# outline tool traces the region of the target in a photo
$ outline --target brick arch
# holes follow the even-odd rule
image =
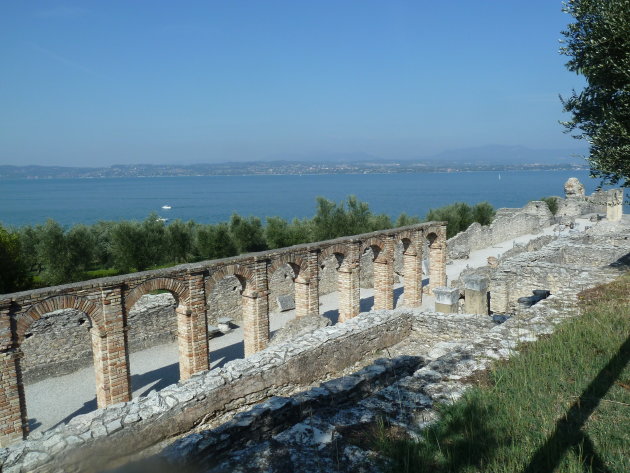
[[[173,294],[178,304],[186,303],[189,298],[189,294],[187,286],[180,281],[172,278],[165,278],[153,278],[145,281],[132,289],[125,294],[125,307],[127,314],[138,300],[144,295],[157,290],[167,290]]]
[[[59,296],[53,296],[32,305],[24,312],[16,317],[16,341],[21,344],[27,329],[36,321],[40,319],[44,314],[63,309],[74,309],[82,312],[86,314],[96,332],[100,335],[104,334],[104,327],[102,309],[101,305],[82,297],[71,295],[63,295]]]
[[[436,247],[439,241],[439,234],[434,231],[430,231],[426,233],[425,239],[427,240],[430,249],[431,248]]]
[[[362,242],[361,247],[360,254],[362,255],[368,248],[372,248],[374,256],[373,261],[380,261],[386,259],[387,255],[385,253],[385,244],[383,240],[377,237],[370,237],[370,238]]]
[[[348,249],[345,245],[341,244],[333,244],[323,249],[320,254],[320,262],[333,255],[334,254],[340,254],[345,258],[348,253]]]
[[[230,276],[234,276],[238,279],[242,286],[242,290],[249,289],[255,289],[255,285],[253,284],[254,276],[252,269],[246,266],[236,264],[232,264],[221,268],[217,271],[210,274],[210,276],[206,281],[206,297],[210,297],[216,284],[226,277]]]
[[[417,250],[414,244],[414,240],[410,238],[406,237],[402,237],[398,239],[397,238],[396,243],[400,242],[403,246],[403,254],[406,255],[417,256]]]
[[[406,230],[396,234],[394,239],[395,243],[402,242],[403,246],[403,253],[410,255],[417,255],[416,247],[417,241],[417,232],[409,230]]]
[[[290,254],[286,254],[274,259],[271,265],[268,269],[268,273],[269,277],[284,265],[289,265],[294,272],[294,278],[301,276],[304,278],[308,276],[305,262],[301,256],[294,255]]]

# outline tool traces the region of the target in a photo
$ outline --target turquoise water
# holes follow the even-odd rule
[[[5,225],[16,226],[42,223],[50,217],[65,225],[80,223],[90,224],[102,220],[143,219],[153,211],[168,219],[194,220],[201,223],[214,223],[227,220],[234,211],[242,215],[269,216],[280,216],[287,219],[309,217],[315,213],[315,197],[320,196],[339,201],[352,194],[369,203],[372,211],[397,216],[402,212],[423,217],[429,209],[460,201],[473,204],[482,201],[488,201],[496,207],[520,207],[530,200],[550,195],[563,195],[563,184],[571,176],[577,177],[584,183],[588,193],[593,192],[598,182],[589,178],[586,171],[514,171],[508,172],[441,173],[364,175],[240,176],[74,179],[18,180],[0,180],[0,222]],[[171,205],[170,211],[162,209],[162,205]]]

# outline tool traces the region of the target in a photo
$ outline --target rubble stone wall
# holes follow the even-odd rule
[[[604,274],[625,269],[630,262],[630,236],[625,232],[606,234],[605,225],[598,225],[581,234],[576,234],[558,238],[551,243],[535,251],[522,253],[501,261],[499,266],[490,270],[490,310],[497,313],[513,313],[519,310],[518,298],[531,296],[534,289],[549,290],[553,294],[571,287],[581,288],[590,286],[590,279],[596,280]]]
[[[497,243],[528,234],[535,234],[540,233],[542,229],[554,223],[554,218],[545,202],[539,201],[534,201],[529,203],[521,209],[499,209],[492,223],[487,226],[483,226],[478,223],[474,223],[466,230],[447,240],[448,259],[466,258],[471,251],[482,249]]]
[[[25,383],[31,383],[51,377],[67,374],[93,364],[91,337],[89,330],[91,325],[90,320],[83,312],[71,309],[65,309],[46,314],[41,318],[33,323],[27,332],[22,346],[23,356],[21,363]],[[129,351],[134,352],[163,343],[176,341],[177,331],[175,308],[176,303],[171,293],[144,295],[129,313],[128,321]]]
[[[326,327],[286,343],[270,347],[245,359],[232,360],[222,368],[198,374],[185,381],[140,398],[75,417],[67,423],[45,432],[32,434],[28,440],[0,451],[0,465],[3,471],[64,471],[99,471],[116,460],[189,430],[202,421],[207,422],[215,417],[276,395],[287,395],[343,370],[373,353],[396,344],[411,333],[411,310],[368,312],[337,326]]]

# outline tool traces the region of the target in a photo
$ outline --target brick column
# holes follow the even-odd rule
[[[301,275],[296,278],[294,282],[295,294],[295,303],[296,317],[298,318],[303,317],[309,315],[309,290],[310,280],[308,277],[304,279]]]
[[[437,237],[429,246],[429,293],[432,293],[434,288],[439,287],[444,287],[447,285],[446,268],[446,226],[441,226],[437,235]]]
[[[12,443],[25,437],[28,433],[28,422],[20,364],[22,353],[19,348],[11,348],[7,349],[3,347],[2,351],[0,351],[0,447],[4,447]],[[3,320],[9,317],[3,313],[2,316]]]
[[[339,314],[339,322],[343,322],[358,315],[360,311],[360,267],[359,263],[360,243],[347,243],[348,250],[343,262],[338,271]]]
[[[267,274],[267,261],[263,260],[254,262],[254,288],[247,288],[243,293],[244,348],[246,357],[267,347],[269,340],[269,320]]]
[[[308,300],[308,315],[314,316],[319,315],[319,303],[320,305],[319,296],[319,250],[313,250],[308,253],[306,260],[309,276],[309,284],[308,291],[309,295]]]
[[[319,315],[319,297],[318,250],[314,251],[309,251],[305,258],[305,268],[301,268],[306,274],[300,274],[295,281],[295,289],[296,317],[311,316]]]
[[[186,279],[190,298],[186,301],[181,301],[176,310],[178,322],[178,340],[180,371],[180,379],[184,380],[189,378],[195,373],[209,369],[207,322],[205,296],[205,283],[203,273],[188,273]]]
[[[410,307],[420,307],[422,304],[422,282],[423,276],[422,271],[423,255],[422,234],[417,231],[415,239],[403,254],[404,280],[404,298],[405,306]]]
[[[389,310],[393,309],[394,258],[394,241],[392,236],[386,236],[384,239],[384,247],[382,251],[374,261],[373,265],[374,285],[374,302],[373,309],[376,310],[384,309]]]
[[[99,408],[120,402],[131,400],[129,364],[128,355],[126,318],[123,310],[122,291],[120,286],[101,287],[101,295],[103,307],[103,333],[99,334],[95,328],[91,328],[96,385],[97,404]]]

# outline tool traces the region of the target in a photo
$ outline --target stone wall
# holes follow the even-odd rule
[[[497,313],[513,313],[519,310],[518,298],[531,296],[533,290],[549,290],[553,295],[570,287],[581,288],[591,286],[591,280],[603,279],[605,275],[618,273],[627,269],[630,264],[630,239],[628,226],[618,226],[613,234],[607,231],[607,224],[603,222],[581,233],[558,238],[549,244],[535,251],[522,253],[506,259],[502,259],[498,267],[490,270],[490,310]]]
[[[22,350],[24,355],[21,361],[23,370],[24,381],[28,383],[52,376],[57,376],[69,373],[92,363],[92,347],[89,329],[90,322],[84,313],[74,310],[65,310],[48,313],[32,324],[25,336]]]
[[[381,311],[364,314],[343,324],[324,328],[286,343],[270,347],[247,358],[231,361],[222,368],[198,374],[187,380],[140,398],[76,417],[67,423],[45,432],[33,434],[29,439],[7,449],[0,449],[0,463],[3,472],[32,471],[99,471],[124,457],[190,430],[200,422],[206,423],[217,417],[276,395],[290,394],[342,371],[373,353],[396,344],[408,336],[411,330],[411,311]]]
[[[25,335],[25,339],[22,345],[23,357],[21,362],[25,384],[32,383],[50,377],[64,375],[93,364],[92,348],[90,331],[91,325],[90,319],[82,312],[70,308],[45,314],[31,325]],[[145,295],[137,302],[129,313],[128,320],[129,351],[134,352],[163,343],[174,342],[177,336],[177,328],[175,310],[176,302],[171,294]]]
[[[545,202],[539,201],[534,201],[527,204],[521,209],[498,209],[493,222],[487,226],[483,226],[475,222],[466,230],[447,240],[448,259],[466,258],[471,251],[486,248],[494,244],[515,238],[523,235],[540,233],[542,229],[554,223],[554,218]]]
[[[551,333],[557,323],[576,314],[575,304],[579,290],[614,279],[624,267],[615,264],[630,254],[630,239],[627,226],[609,233],[602,227],[580,235],[560,238],[530,253],[523,252],[509,257],[496,272],[498,280],[506,269],[525,272],[523,286],[530,286],[537,276],[528,277],[528,267],[540,266],[549,278],[568,271],[550,297],[497,325],[488,317],[465,314],[438,314],[407,309],[371,312],[334,327],[326,327],[283,344],[267,348],[247,359],[229,362],[221,369],[199,374],[186,381],[141,398],[78,417],[50,431],[33,435],[29,440],[0,451],[0,464],[4,472],[41,471],[95,471],[122,464],[127,456],[172,439],[189,431],[148,463],[132,466],[130,471],[143,471],[142,466],[167,466],[175,470],[194,463],[204,466],[204,471],[233,471],[237,466],[252,471],[279,471],[291,464],[293,470],[309,472],[301,442],[312,442],[315,465],[334,465],[340,471],[356,471],[359,459],[369,465],[371,456],[345,444],[343,438],[350,427],[363,430],[382,418],[411,432],[437,417],[433,404],[457,399],[466,388],[465,379],[489,366],[493,360],[509,357],[522,342],[534,340],[542,334]],[[263,459],[257,445],[273,435],[275,440]],[[578,266],[572,263],[580,256],[594,264]],[[373,362],[374,358],[385,354],[392,359]],[[237,441],[242,448],[232,449]],[[336,442],[325,440],[329,434]]]

